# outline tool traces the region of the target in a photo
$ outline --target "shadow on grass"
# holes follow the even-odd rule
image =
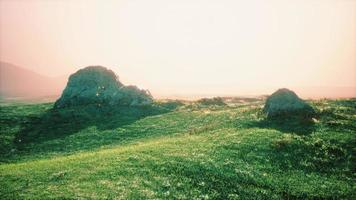
[[[335,170],[343,170],[343,173],[350,175],[352,174],[352,166],[353,160],[352,156],[354,140],[350,139],[340,141],[340,137],[345,138],[351,138],[346,135],[355,130],[351,117],[354,110],[350,106],[341,110],[337,106],[317,112],[314,117],[317,119],[309,119],[293,116],[285,116],[281,118],[269,119],[265,117],[260,113],[258,118],[246,120],[242,127],[245,128],[259,128],[272,129],[291,134],[280,134],[278,139],[273,139],[270,141],[271,145],[271,151],[259,150],[255,153],[259,154],[262,153],[264,157],[270,158],[276,166],[283,170],[301,169],[307,172],[311,172],[326,173]],[[251,152],[254,148],[244,149],[236,147],[242,152],[238,156],[242,156]],[[322,131],[318,130],[322,126]],[[317,124],[313,121],[319,121]],[[314,136],[313,132],[317,132]],[[263,143],[266,141],[260,141]]]
[[[296,118],[289,118],[282,119],[284,118],[274,119],[268,119],[266,118],[259,121],[252,121],[248,123],[250,127],[267,128],[273,129],[286,133],[293,133],[301,135],[306,135],[311,133],[315,131],[316,129],[315,122],[314,124],[313,120],[308,120]]]
[[[322,109],[316,111],[314,115],[310,117],[295,116],[287,115],[274,119],[268,119],[265,117],[259,121],[249,121],[250,127],[271,128],[284,132],[294,133],[303,135],[312,133],[316,130],[316,126],[314,122],[311,118],[312,117],[316,118],[324,127],[330,130],[334,131],[349,132],[356,129],[356,125],[354,115],[356,111],[356,98],[351,98],[353,99],[348,99],[327,101],[323,101],[319,103],[318,107]],[[263,115],[260,112],[259,115]]]
[[[131,107],[125,106],[106,107],[95,105],[87,105],[78,107],[62,109],[52,109],[41,115],[32,117],[30,119],[27,123],[23,125],[20,132],[16,135],[14,142],[18,150],[24,150],[29,143],[39,143],[55,139],[66,137],[89,127],[95,126],[99,131],[112,130],[132,123],[147,116],[151,116],[169,112],[173,109],[162,106],[152,105]],[[84,146],[87,144],[81,144]]]

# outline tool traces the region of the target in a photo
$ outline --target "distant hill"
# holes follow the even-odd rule
[[[0,62],[0,97],[5,98],[25,98],[29,99],[34,98],[39,98],[53,96],[59,96],[64,88],[67,80],[67,76],[55,77],[51,77],[45,76],[24,68],[8,63],[4,62]]]

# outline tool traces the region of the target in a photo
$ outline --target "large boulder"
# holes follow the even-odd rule
[[[297,96],[296,93],[288,89],[284,88],[278,90],[272,94],[272,95],[267,98],[266,103],[264,107],[264,111],[267,115],[267,118],[281,118],[300,117],[306,119],[308,119],[312,117],[315,113],[314,109],[308,104]]]
[[[101,66],[90,66],[76,72],[70,76],[68,83],[61,96],[56,102],[54,108],[61,108],[94,104],[101,106],[110,105],[110,106],[117,105],[126,105],[131,106],[149,104],[152,102],[152,97],[148,91],[139,89],[135,86],[124,86],[113,71]]]

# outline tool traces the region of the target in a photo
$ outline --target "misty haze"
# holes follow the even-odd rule
[[[0,199],[355,199],[356,97],[356,0],[181,0],[130,0],[50,0],[0,0]]]

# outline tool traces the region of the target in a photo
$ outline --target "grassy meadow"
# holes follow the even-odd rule
[[[277,121],[268,121],[261,111],[265,101],[260,99],[230,100],[224,105],[205,104],[200,102],[157,102],[152,106],[141,107],[129,109],[124,107],[113,109],[89,106],[82,109],[57,111],[52,111],[53,103],[30,104],[12,103],[0,104],[0,199],[356,199],[356,99],[334,100],[314,100],[309,102],[316,110],[318,116],[310,122],[299,122],[291,120]]]

